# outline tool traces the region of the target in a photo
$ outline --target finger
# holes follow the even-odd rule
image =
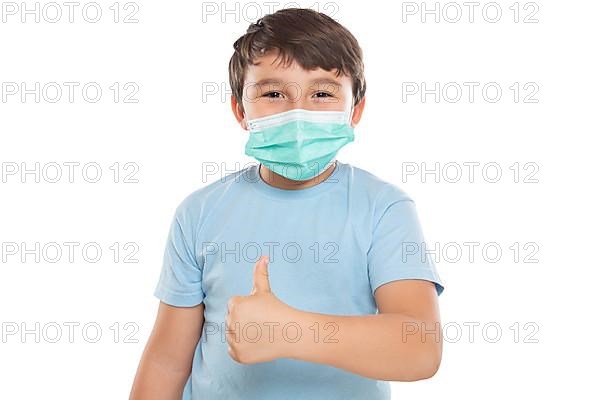
[[[254,270],[254,277],[253,288],[251,294],[254,294],[258,292],[269,292],[271,291],[268,272],[268,258],[262,255],[255,265]]]

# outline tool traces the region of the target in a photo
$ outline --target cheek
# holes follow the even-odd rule
[[[347,88],[345,84],[344,86],[332,92],[336,97],[329,98],[327,97],[323,99],[324,102],[333,104],[335,105],[335,109],[340,110],[350,110],[352,106],[353,95],[352,93],[351,86]]]
[[[278,103],[260,100],[256,102],[244,102],[244,107],[246,119],[247,120],[258,118],[269,115],[281,112],[286,110],[285,107],[286,107],[285,103],[280,102]]]

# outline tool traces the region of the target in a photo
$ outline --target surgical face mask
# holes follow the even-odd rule
[[[334,161],[336,155],[340,148],[354,140],[354,129],[350,124],[352,112],[336,111],[315,111],[300,109],[296,109],[246,121],[250,132],[245,149],[245,154],[253,157],[272,171],[289,179],[301,181],[311,179],[326,170]]]

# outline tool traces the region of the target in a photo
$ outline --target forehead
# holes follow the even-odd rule
[[[254,61],[255,65],[249,65],[246,70],[245,83],[285,83],[294,82],[300,84],[308,84],[321,83],[338,85],[342,87],[346,86],[351,87],[352,82],[350,78],[342,74],[336,76],[336,70],[327,71],[321,68],[313,70],[305,70],[293,59],[290,65],[285,66],[281,60],[277,60],[277,52],[271,51],[260,57],[257,57]]]

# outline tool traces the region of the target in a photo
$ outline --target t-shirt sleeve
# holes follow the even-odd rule
[[[376,206],[375,219],[375,225],[373,229],[372,242],[367,254],[369,278],[373,295],[378,287],[386,283],[397,280],[414,279],[426,280],[434,282],[438,296],[443,292],[444,287],[430,253],[431,249],[427,247],[418,217],[415,202],[393,185],[391,191],[387,190],[388,195],[380,196],[384,199]]]
[[[162,301],[170,305],[184,307],[190,307],[195,306],[203,302],[205,295],[202,288],[202,279],[203,265],[198,262],[195,243],[197,234],[196,229],[198,222],[186,209],[183,203],[177,209],[172,220],[164,253],[163,264],[158,283],[153,294]]]

